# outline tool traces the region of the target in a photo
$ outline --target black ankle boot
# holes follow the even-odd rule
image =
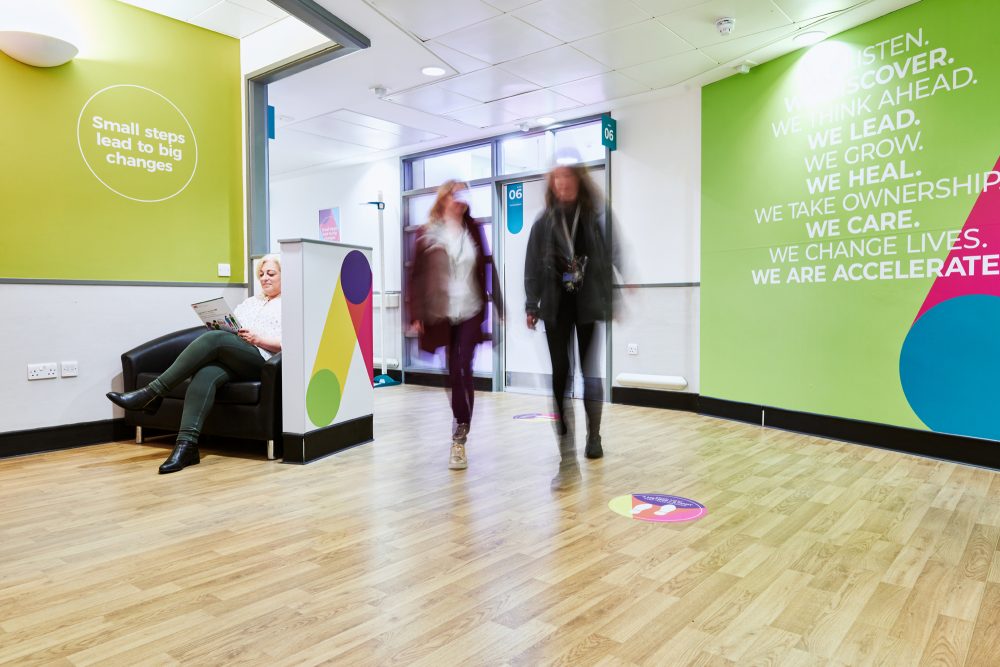
[[[108,392],[106,395],[113,403],[123,408],[130,410],[143,410],[148,413],[153,414],[158,410],[163,400],[161,396],[154,392],[152,388],[148,386],[128,393]]]
[[[186,440],[178,440],[172,452],[159,468],[159,474],[166,474],[179,471],[188,466],[200,463],[200,456],[197,444]]]
[[[594,435],[588,435],[585,451],[585,456],[589,459],[600,459],[604,456],[600,435],[592,436]]]

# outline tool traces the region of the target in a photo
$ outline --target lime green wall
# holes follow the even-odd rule
[[[244,257],[241,158],[240,61],[238,40],[111,0],[62,0],[62,21],[72,20],[80,39],[80,54],[69,64],[54,68],[33,68],[0,53],[0,96],[3,100],[3,126],[0,130],[0,177],[3,241],[0,245],[0,278],[207,282],[242,282]],[[122,148],[99,146],[94,116],[122,124],[99,131],[106,141],[130,139],[117,129],[138,129],[140,134]],[[153,160],[149,168],[108,164],[108,153]],[[233,279],[217,279],[217,263],[231,263]],[[160,146],[181,152],[161,157]],[[152,131],[161,129],[169,133],[158,138]],[[151,154],[139,151],[140,139]]]
[[[1000,62],[992,27],[1000,18],[1000,4],[994,0],[926,0],[751,70],[703,89],[701,393],[712,397],[916,428],[926,428],[909,405],[900,382],[900,349],[934,282],[934,277],[908,278],[896,273],[871,280],[836,280],[837,266],[899,260],[906,271],[912,260],[946,259],[948,246],[920,250],[922,241],[962,229],[978,196],[966,192],[899,205],[866,206],[852,212],[853,196],[908,184],[962,178],[991,171],[1000,153],[1000,126],[994,121],[1000,105]],[[850,242],[884,243],[892,238],[896,250],[883,256],[810,259],[804,256],[811,244]],[[850,217],[909,212],[910,220],[893,228],[848,230]],[[865,144],[897,139],[904,148],[853,165]],[[811,237],[806,225],[839,218],[838,233]],[[841,180],[826,192],[809,193],[808,179],[832,176]],[[850,183],[851,173],[862,167],[875,167],[878,183]],[[831,129],[841,132],[842,142],[823,148],[809,143]],[[829,211],[795,209],[793,202],[820,202],[830,196]],[[802,282],[803,268],[817,270],[826,271],[824,282]],[[775,284],[755,284],[754,271],[775,270]],[[797,262],[771,255],[791,248],[799,253]],[[828,150],[834,163],[809,169],[809,161],[824,160]],[[917,98],[897,98],[896,91],[913,88]],[[861,80],[872,87],[852,89]],[[982,291],[982,283],[966,291]]]

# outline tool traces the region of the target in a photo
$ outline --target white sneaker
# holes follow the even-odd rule
[[[452,444],[448,469],[455,470],[463,470],[467,468],[468,464],[465,448],[465,445],[456,442]]]

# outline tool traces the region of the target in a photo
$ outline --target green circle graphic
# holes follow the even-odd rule
[[[198,163],[198,147],[193,128],[179,108],[165,96],[151,89],[131,84],[117,84],[98,91],[85,103],[78,118],[77,136],[79,149],[88,169],[105,186],[120,196],[139,202],[157,202],[169,199],[181,193],[193,179]]]
[[[329,425],[333,420],[338,412],[342,397],[341,386],[337,375],[328,369],[321,369],[314,374],[310,380],[307,390],[306,399],[307,414],[314,425],[321,427]]]

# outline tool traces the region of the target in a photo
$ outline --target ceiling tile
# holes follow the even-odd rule
[[[596,61],[568,45],[563,45],[503,63],[500,67],[542,87],[548,87],[588,77],[607,71],[608,67]]]
[[[538,86],[519,77],[496,67],[490,68],[463,75],[441,82],[441,86],[448,90],[484,103],[538,89]]]
[[[370,0],[371,4],[395,20],[405,29],[417,35],[423,40],[431,39],[445,33],[475,24],[500,14],[498,10],[478,0]]]
[[[793,25],[765,31],[700,49],[706,55],[720,63],[725,63],[744,58],[754,52],[795,33],[797,28]]]
[[[192,24],[240,39],[280,20],[273,17],[258,13],[241,6],[226,2],[221,2],[189,20]]]
[[[558,45],[559,40],[509,15],[505,14],[476,25],[449,33],[438,38],[438,42],[481,60],[494,64],[510,60]]]
[[[578,101],[548,90],[538,90],[498,101],[502,108],[514,114],[517,118],[538,117],[581,106]]]
[[[716,67],[717,63],[702,53],[697,51],[690,52],[654,61],[623,69],[621,73],[655,89],[668,87],[682,82]]]
[[[538,0],[484,0],[484,1],[500,10],[504,12],[510,12],[518,8],[540,1]]]
[[[615,69],[626,67],[692,50],[693,47],[657,21],[652,19],[644,22],[592,37],[572,43],[574,47],[593,58]]]
[[[342,142],[311,134],[290,129],[286,129],[278,133],[275,140],[269,141],[268,164],[271,175],[276,175],[342,160],[377,151],[355,144]]]
[[[205,11],[220,1],[218,0],[119,0],[125,3],[174,18],[185,21],[196,15]]]
[[[370,119],[367,124],[357,124],[359,114],[348,115],[345,119],[343,114],[333,112],[289,125],[285,129],[312,134],[341,142],[350,143],[378,150],[386,150],[441,137],[439,135],[394,124],[393,132],[369,127],[376,118],[366,117]]]
[[[861,0],[774,0],[775,4],[790,18],[794,21],[799,22],[805,21],[832,13],[841,11],[863,3]]]
[[[634,0],[632,1],[645,11],[654,16],[659,16],[684,9],[707,2],[709,0]]]
[[[434,41],[428,41],[423,43],[429,50],[460,73],[468,73],[491,66],[489,64]]]
[[[429,113],[444,114],[476,106],[478,101],[450,91],[445,89],[438,83],[390,95],[384,99],[394,103]]]
[[[500,102],[492,102],[458,112],[447,114],[452,119],[465,124],[481,128],[507,124],[512,122],[519,117],[515,114],[500,107]]]
[[[341,109],[330,114],[333,118],[376,130],[400,136],[407,144],[422,142],[441,137],[441,135],[372,116],[345,109]]]
[[[567,42],[583,38],[651,18],[651,16],[630,2],[623,2],[619,0],[543,0],[515,11],[513,15],[547,33]]]
[[[281,8],[267,0],[228,0],[228,1],[239,5],[265,15],[280,19],[290,16]]]
[[[771,0],[710,0],[708,2],[658,18],[659,21],[696,47],[703,47],[733,40],[767,30],[789,25],[791,21],[777,7]],[[735,17],[735,30],[729,35],[721,35],[715,27],[716,20],[723,17]]]
[[[625,76],[618,72],[609,72],[592,77],[553,87],[552,90],[587,105],[621,98],[648,91],[649,87]]]

